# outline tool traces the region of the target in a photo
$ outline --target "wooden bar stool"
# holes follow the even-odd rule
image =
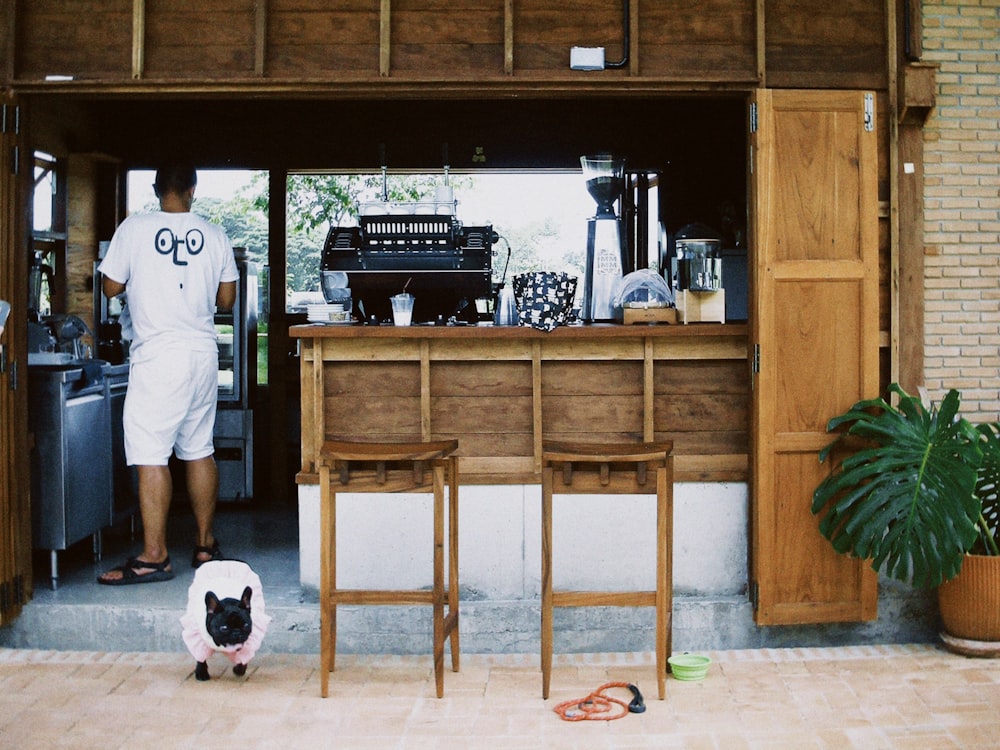
[[[328,697],[329,674],[334,668],[336,645],[336,609],[338,604],[371,605],[431,604],[433,608],[433,655],[437,697],[443,697],[444,678],[443,663],[445,641],[450,638],[452,670],[459,671],[458,501],[457,439],[433,442],[397,443],[377,443],[326,441],[320,451],[321,535],[320,611],[321,615],[321,696]],[[433,590],[390,590],[338,589],[336,583],[336,492],[422,493],[433,492]],[[444,568],[444,487],[448,485],[448,578],[446,586]],[[381,550],[373,549],[370,554],[379,555]]]
[[[659,699],[665,699],[666,677],[672,642],[672,561],[673,470],[672,441],[655,443],[544,443],[542,457],[542,542],[541,659],[544,699],[549,695],[553,640],[553,607],[616,606],[626,607],[656,606],[655,645]],[[657,499],[657,542],[656,587],[654,591],[603,592],[599,591],[552,591],[552,494],[655,494]]]

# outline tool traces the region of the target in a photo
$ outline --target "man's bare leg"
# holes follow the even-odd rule
[[[172,480],[168,466],[138,466],[140,512],[142,517],[144,546],[143,551],[137,558],[138,562],[164,563],[168,556],[166,535],[167,523],[172,493]],[[114,581],[122,578],[124,574],[121,570],[114,569],[106,572],[100,578],[105,581]],[[153,568],[144,568],[140,566],[131,569],[140,576],[152,572]]]
[[[203,458],[186,462],[186,476],[187,488],[197,528],[196,546],[211,549],[214,543],[213,525],[218,493],[218,471],[213,455]],[[199,551],[196,556],[199,562],[209,561],[212,557],[211,553]]]

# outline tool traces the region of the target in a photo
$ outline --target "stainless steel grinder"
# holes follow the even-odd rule
[[[615,319],[613,302],[616,283],[623,277],[623,270],[626,266],[626,248],[623,242],[620,217],[616,215],[614,204],[621,197],[624,187],[624,158],[616,158],[608,153],[581,157],[581,164],[588,191],[597,204],[597,213],[588,220],[587,249],[581,315],[583,322],[610,321]]]

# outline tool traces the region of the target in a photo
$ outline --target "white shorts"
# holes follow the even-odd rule
[[[172,348],[131,364],[123,415],[125,453],[128,465],[167,465],[172,451],[181,460],[190,461],[214,455],[213,439],[218,389],[218,354],[179,348]]]

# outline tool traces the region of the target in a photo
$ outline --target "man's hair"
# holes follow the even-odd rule
[[[170,162],[162,165],[157,171],[154,184],[154,189],[158,198],[171,193],[182,194],[197,184],[197,177],[195,168],[190,164],[182,162]]]

